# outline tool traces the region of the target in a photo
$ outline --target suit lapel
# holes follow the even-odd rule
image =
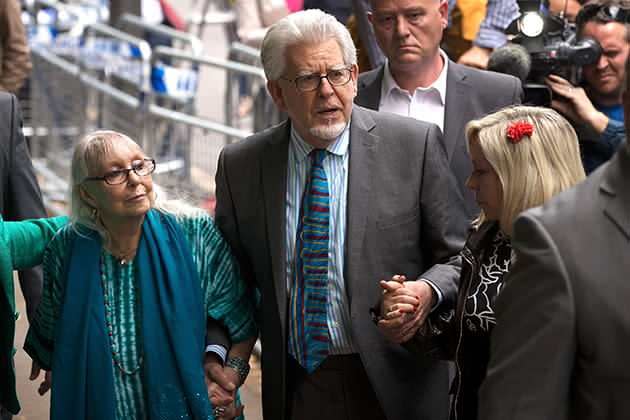
[[[464,134],[463,130],[465,123],[471,119],[470,112],[470,102],[467,98],[467,93],[469,89],[469,85],[465,82],[466,76],[465,72],[460,66],[449,60],[447,75],[447,83],[445,105],[444,140],[446,147],[448,160],[450,163],[456,144],[463,139]]]
[[[362,75],[359,79],[359,83],[357,96],[354,101],[361,106],[378,111],[381,97],[381,87],[384,74],[384,66],[380,66],[380,68]]]
[[[607,172],[601,185],[600,190],[607,198],[604,207],[604,213],[627,238],[630,239],[630,191],[627,187],[626,181],[630,178],[630,155],[629,146],[624,144],[610,163],[606,170]]]
[[[286,253],[285,246],[286,224],[286,200],[289,130],[290,126],[287,120],[278,130],[279,135],[271,138],[263,154],[262,173],[262,180],[267,232],[268,236],[268,245],[271,261],[271,268],[280,318],[282,325],[282,330],[285,331],[287,297],[286,286]]]
[[[353,278],[350,273],[357,273],[362,271],[358,265],[362,264],[361,254],[366,228],[367,217],[371,194],[370,186],[372,185],[371,176],[374,172],[376,146],[379,138],[369,132],[376,125],[371,117],[359,108],[355,107],[352,114],[352,120],[350,128],[350,136],[347,201],[346,216],[347,223],[346,236],[344,276],[346,281],[346,290],[351,304],[352,292],[355,286],[354,282],[362,280]]]

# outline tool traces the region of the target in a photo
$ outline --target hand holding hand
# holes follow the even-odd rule
[[[213,415],[216,420],[231,420],[243,414],[244,409],[244,405],[237,406],[235,400],[233,403],[226,405],[213,405]]]
[[[390,282],[381,282],[384,292],[382,310],[383,318],[378,324],[379,330],[391,341],[399,344],[410,340],[422,326],[435,302],[435,296],[433,290],[429,284],[422,280],[407,282],[405,276],[394,276]]]
[[[389,282],[382,280],[380,284],[383,290],[383,300],[381,306],[381,316],[387,319],[396,318],[406,313],[414,313],[419,303],[417,296],[409,289],[404,287],[404,283],[407,278],[403,275],[394,275]]]
[[[206,353],[204,363],[205,379],[208,390],[208,396],[213,406],[226,406],[234,402],[235,398],[235,393],[237,388],[238,378],[235,379],[231,372],[234,369],[225,369],[221,361],[218,356],[212,353]]]

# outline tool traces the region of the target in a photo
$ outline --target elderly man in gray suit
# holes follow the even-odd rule
[[[480,395],[480,420],[592,420],[596,419],[625,420],[630,417],[630,310],[630,187],[630,147],[626,142],[610,161],[591,174],[583,183],[551,200],[547,205],[526,212],[515,221],[513,243],[516,254],[516,261],[496,304],[497,326],[493,333],[488,373]],[[628,84],[630,62],[626,62],[626,87],[624,98],[626,133],[630,133],[630,90]]]
[[[15,220],[45,217],[45,212],[29,153],[22,132],[22,123],[17,100],[14,95],[4,92],[0,92],[0,169],[2,176],[0,183],[0,212],[5,220]],[[42,281],[41,269],[32,269],[19,272],[20,286],[26,302],[28,319],[33,315],[41,297]],[[11,418],[11,414],[0,405],[0,420],[6,420]],[[9,309],[8,305],[4,306],[0,303],[0,310]]]
[[[435,125],[353,106],[357,77],[356,50],[346,29],[331,16],[315,9],[291,14],[271,27],[264,40],[261,54],[270,92],[277,106],[288,113],[290,120],[222,150],[216,179],[217,193],[216,221],[236,255],[245,279],[259,292],[262,351],[262,385],[264,418],[272,420],[351,419],[371,420],[446,419],[448,407],[447,365],[438,361],[416,356],[385,340],[370,319],[369,309],[380,294],[379,281],[401,272],[412,278],[423,277],[419,308],[424,317],[437,299],[450,300],[456,293],[456,285],[451,280],[455,266],[445,265],[429,270],[436,263],[449,260],[461,246],[465,225],[450,224],[448,202],[453,191],[440,132]]]
[[[522,90],[520,81],[514,77],[475,69],[452,62],[439,47],[444,29],[448,22],[448,0],[370,0],[372,10],[368,15],[378,43],[387,58],[386,64],[359,76],[356,103],[367,108],[394,113],[433,123],[439,126],[443,133],[450,167],[456,178],[457,186],[465,202],[465,214],[470,221],[478,215],[479,210],[471,191],[464,186],[472,168],[466,149],[464,127],[469,121],[521,101]]]

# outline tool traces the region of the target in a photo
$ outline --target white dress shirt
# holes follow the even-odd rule
[[[429,87],[419,87],[411,94],[400,87],[392,76],[388,61],[385,65],[383,80],[381,87],[381,97],[379,105],[379,111],[385,111],[401,115],[436,124],[443,133],[444,129],[444,113],[447,83],[448,58],[444,52],[440,49],[440,54],[444,63],[442,70],[437,79]]]
[[[344,273],[344,255],[345,245],[349,150],[350,133],[349,122],[341,135],[327,147],[329,153],[322,163],[328,179],[330,198],[330,220],[329,231],[330,237],[328,282],[329,300],[327,310],[327,323],[331,341],[329,350],[331,355],[356,353],[357,349],[352,336],[349,306],[347,298]],[[286,270],[287,292],[293,287],[293,271],[295,259],[295,248],[301,203],[311,162],[308,156],[313,147],[306,143],[292,127],[288,155],[286,207],[287,224],[285,241],[286,247]]]

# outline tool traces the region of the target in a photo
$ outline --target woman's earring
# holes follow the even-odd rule
[[[98,216],[98,210],[95,208],[91,208],[91,218],[95,221],[97,220]]]

